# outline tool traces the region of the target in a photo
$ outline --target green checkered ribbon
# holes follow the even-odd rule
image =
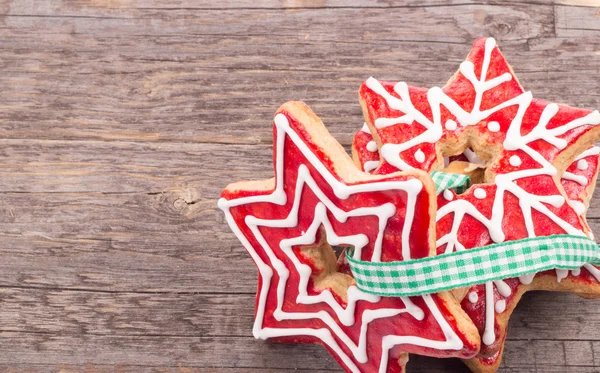
[[[471,185],[469,176],[461,174],[450,173],[439,171],[433,170],[430,174],[436,186],[436,191],[438,195],[442,192],[447,189],[454,189],[458,195],[467,190]]]
[[[577,269],[587,263],[600,264],[600,251],[598,245],[592,240],[586,237],[570,235],[556,235],[554,236],[538,237],[500,243],[469,250],[465,250],[421,259],[395,262],[367,262],[354,259],[352,249],[348,251],[347,259],[358,288],[366,293],[387,296],[408,296],[421,295],[503,279],[516,277],[521,275],[553,269]]]

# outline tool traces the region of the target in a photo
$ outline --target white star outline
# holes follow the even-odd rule
[[[315,242],[317,231],[321,225],[325,228],[328,243],[332,245],[350,244],[355,246],[355,257],[368,242],[367,236],[362,234],[340,237],[335,234],[325,211],[330,211],[338,221],[343,222],[350,216],[374,215],[379,217],[379,228],[372,260],[380,261],[382,237],[389,218],[395,214],[395,206],[390,203],[376,207],[364,207],[346,212],[337,207],[320,189],[304,164],[299,167],[295,188],[295,200],[288,216],[281,220],[266,220],[247,215],[245,222],[269,258],[272,267],[264,262],[237,225],[230,211],[231,207],[252,203],[265,202],[283,206],[287,201],[283,180],[284,172],[284,150],[286,134],[315,169],[327,182],[338,198],[345,199],[356,193],[369,191],[401,190],[407,193],[407,214],[402,231],[402,253],[404,258],[410,258],[409,236],[413,221],[416,198],[423,185],[416,179],[401,181],[376,181],[368,184],[346,185],[335,178],[290,126],[284,114],[277,114],[274,121],[277,134],[276,173],[275,190],[269,195],[245,197],[229,200],[221,198],[217,204],[223,211],[230,227],[256,263],[262,280],[253,332],[256,339],[304,335],[318,338],[340,357],[351,372],[360,373],[360,369],[340,347],[331,332],[351,350],[357,362],[363,363],[368,361],[366,339],[368,324],[376,319],[391,317],[407,312],[417,320],[425,318],[423,310],[406,297],[402,297],[405,309],[364,310],[363,314],[359,342],[355,343],[346,335],[328,312],[322,311],[315,313],[286,312],[282,310],[285,290],[289,273],[283,262],[277,258],[257,227],[265,226],[281,228],[297,226],[301,192],[305,183],[321,201],[315,206],[315,217],[308,230],[300,236],[282,240],[279,247],[292,261],[300,276],[297,303],[311,304],[324,302],[331,307],[342,324],[349,326],[354,324],[354,312],[356,304],[359,300],[375,303],[379,301],[379,297],[364,293],[352,285],[348,290],[348,302],[346,310],[338,304],[328,289],[315,296],[307,294],[307,286],[311,271],[310,267],[302,263],[295,255],[292,249],[294,245],[310,244]],[[445,319],[430,294],[422,298],[439,325],[446,340],[441,341],[412,336],[387,335],[382,338],[382,354],[378,373],[386,373],[390,348],[400,344],[408,344],[436,349],[461,350],[464,344]],[[277,307],[273,316],[278,320],[321,319],[330,329],[290,328],[264,328],[262,324],[273,272],[274,267],[280,280],[277,286]]]

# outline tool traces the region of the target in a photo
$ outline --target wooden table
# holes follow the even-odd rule
[[[594,0],[515,1],[493,5],[447,4],[440,0],[411,0],[402,5],[386,1],[264,0],[241,1],[77,0],[25,1],[0,1],[0,231],[2,254],[0,265],[0,371],[19,372],[340,372],[339,367],[321,346],[272,344],[254,340],[251,335],[257,272],[251,260],[226,225],[215,204],[220,191],[230,181],[271,177],[271,119],[278,106],[289,99],[304,100],[318,113],[338,140],[348,147],[353,132],[363,123],[356,91],[366,77],[402,79],[419,86],[441,85],[456,69],[477,36],[495,36],[523,83],[536,97],[591,108],[600,108],[600,12]],[[600,301],[585,301],[572,295],[529,293],[512,318],[502,372],[598,372],[600,368]],[[411,372],[466,372],[461,362],[411,356]],[[600,203],[594,201],[588,215],[592,227],[600,234]]]

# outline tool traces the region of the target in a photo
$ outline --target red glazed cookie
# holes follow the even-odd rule
[[[259,272],[256,316],[253,331],[256,338],[290,342],[319,343],[325,346],[347,372],[402,372],[409,353],[441,357],[473,357],[479,349],[479,337],[476,329],[450,293],[406,298],[379,297],[363,293],[356,287],[352,277],[339,271],[335,254],[330,245],[355,248],[355,258],[372,261],[396,261],[411,258],[422,258],[435,253],[434,223],[435,203],[435,186],[424,172],[416,171],[398,172],[387,175],[368,175],[360,171],[325,129],[321,121],[303,103],[291,102],[280,107],[274,121],[274,148],[275,178],[270,180],[234,183],[225,188],[219,203],[231,228],[256,262]]]
[[[437,198],[437,250],[438,254],[488,245],[497,242],[558,234],[591,234],[581,214],[581,208],[566,200],[580,198],[567,196],[556,178],[571,164],[576,155],[587,149],[600,135],[600,113],[536,100],[522,88],[492,39],[479,39],[458,71],[444,88],[425,89],[410,87],[403,83],[380,82],[370,77],[360,88],[360,99],[368,128],[379,150],[380,164],[373,174],[385,174],[399,170],[419,169],[428,172],[444,168],[444,157],[459,155],[470,147],[487,165],[483,183],[475,185],[461,195],[446,191]],[[559,271],[548,271],[540,274],[490,283],[473,287],[461,305],[477,326],[482,336],[482,348],[478,357],[467,362],[475,372],[494,372],[499,364],[509,316],[524,292],[533,289],[569,291],[588,296],[600,295],[600,274],[596,267],[586,266],[576,276]],[[376,161],[375,152],[354,151],[356,162]],[[368,136],[358,133],[355,139],[355,151],[369,141]]]
[[[600,147],[592,146],[577,157],[564,173],[560,180],[571,205],[578,214],[585,217],[592,196],[595,188],[600,167]],[[373,151],[372,145],[367,148],[367,144],[373,144],[374,142],[365,124],[355,135],[352,147],[353,158],[358,166],[366,172],[372,172],[379,164],[379,154],[377,150]],[[453,292],[458,299],[467,299],[472,303],[479,303],[479,294],[466,288],[467,289],[455,289]],[[478,164],[480,160],[475,158],[473,153],[468,152],[459,156],[449,157],[446,163],[453,160]],[[501,354],[496,354],[494,358],[482,360],[488,362],[493,368],[499,361]],[[561,280],[570,273],[566,270],[556,270],[556,274]],[[584,267],[590,272],[598,274],[598,269],[588,263]],[[453,170],[450,165],[450,169],[446,168],[447,172],[464,173],[465,170]],[[569,271],[575,277],[581,275],[581,270]],[[523,276],[522,279],[527,282],[534,276]],[[499,308],[504,307],[505,303],[499,302]],[[481,359],[475,359],[471,361],[476,362]],[[474,366],[474,370],[478,371],[478,367]],[[367,162],[373,162],[369,167]],[[455,165],[460,162],[455,162],[450,164]],[[496,285],[503,286],[500,282]],[[445,198],[443,195],[437,198]]]

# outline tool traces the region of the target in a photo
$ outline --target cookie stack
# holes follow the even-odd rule
[[[434,357],[461,357],[474,372],[495,372],[500,365],[509,317],[524,293],[530,290],[566,291],[586,297],[600,296],[599,254],[585,216],[598,174],[600,149],[592,145],[600,139],[600,113],[538,100],[523,89],[492,38],[478,40],[458,71],[443,88],[426,89],[368,78],[359,89],[359,99],[366,122],[354,137],[351,160],[309,107],[299,102],[285,103],[274,118],[275,179],[229,184],[218,202],[231,228],[257,264],[259,277],[254,335],[260,339],[323,344],[347,372],[403,372],[410,352]]]

